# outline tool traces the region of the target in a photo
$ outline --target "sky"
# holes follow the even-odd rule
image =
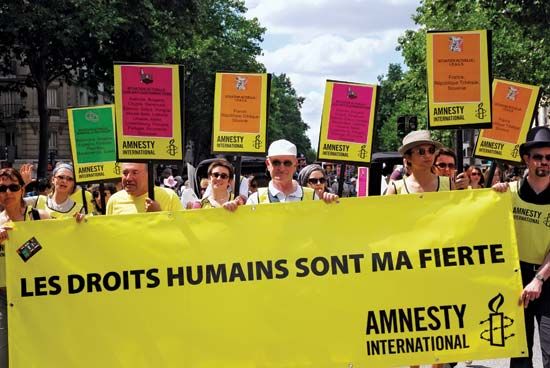
[[[258,59],[266,66],[268,72],[276,74],[286,73],[299,96],[306,97],[302,109],[302,119],[311,127],[307,132],[313,148],[317,149],[325,83],[327,79],[370,84],[376,84],[378,75],[386,74],[390,63],[404,63],[400,53],[396,50],[398,37],[407,29],[417,29],[411,17],[420,4],[419,0],[244,0],[248,11],[245,17],[250,18],[256,17],[262,26],[267,28],[262,45],[263,53]]]

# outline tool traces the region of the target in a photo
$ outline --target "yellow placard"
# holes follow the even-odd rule
[[[372,142],[376,109],[376,100],[379,86],[366,84],[331,81],[327,81],[325,91],[319,143],[317,154],[318,160],[328,160],[332,162],[353,162],[362,164],[370,163],[372,152]]]
[[[495,79],[493,82],[492,111],[492,129],[482,129],[476,144],[475,153],[476,157],[483,157],[491,159],[498,159],[506,161],[520,163],[522,160],[519,153],[519,147],[521,143],[525,142],[526,137],[538,105],[538,101],[540,97],[540,87],[502,80]]]
[[[120,167],[116,161],[115,122],[115,118],[114,105],[104,105],[91,107],[67,109],[69,126],[69,132],[76,182],[80,183],[85,182],[93,182],[116,179],[120,179]]]
[[[182,126],[180,98],[180,73],[178,65],[169,65],[137,64],[121,65],[115,64],[114,69],[117,139],[117,149],[118,161],[134,161],[153,160],[166,161],[183,159]]]
[[[328,205],[320,201],[240,207],[234,214],[221,209],[94,217],[78,225],[71,219],[16,223],[6,248],[9,313],[9,365],[15,367],[67,367],[349,367],[386,367],[526,355],[523,308],[517,303],[522,290],[510,195],[482,190],[402,196],[344,199],[338,204]]]
[[[491,78],[490,69],[491,61],[490,38],[491,32],[486,30],[443,32],[431,31],[427,33],[426,47],[429,125],[430,129],[463,127],[474,128],[483,128],[491,126]]]
[[[268,107],[269,87],[272,75],[265,73],[261,74],[243,73],[216,73],[216,81],[214,105],[214,113],[212,135],[212,153],[233,153],[266,154],[266,138]]]

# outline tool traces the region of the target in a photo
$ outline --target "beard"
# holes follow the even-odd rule
[[[546,177],[550,175],[550,171],[548,167],[537,167],[535,170],[535,175],[538,177],[542,177],[540,178]]]

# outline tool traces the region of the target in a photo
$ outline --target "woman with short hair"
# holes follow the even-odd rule
[[[226,159],[217,159],[210,164],[208,168],[208,177],[211,188],[210,194],[201,200],[201,208],[216,208],[223,207],[233,212],[239,205],[245,204],[243,198],[238,196],[234,199],[229,189],[232,187],[234,172],[234,168]]]

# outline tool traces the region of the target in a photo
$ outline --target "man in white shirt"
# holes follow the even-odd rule
[[[316,195],[313,189],[300,186],[293,178],[296,171],[298,163],[296,146],[292,143],[283,139],[275,141],[269,146],[266,162],[267,168],[270,174],[271,178],[267,188],[260,188],[248,198],[247,204],[254,204],[280,202],[289,202],[319,199]],[[322,199],[327,203],[336,202],[339,197],[331,193],[325,192]]]

